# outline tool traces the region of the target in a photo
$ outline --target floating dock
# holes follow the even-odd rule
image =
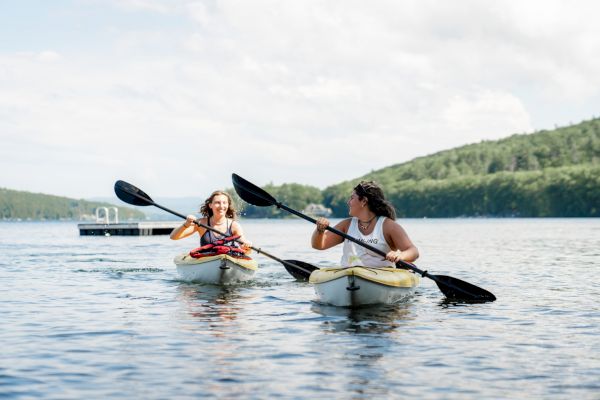
[[[117,223],[82,223],[78,224],[80,236],[140,236],[163,235],[169,235],[173,229],[181,225],[182,221],[141,221],[139,222]]]

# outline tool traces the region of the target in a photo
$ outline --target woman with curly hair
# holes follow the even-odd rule
[[[243,249],[247,254],[251,249],[252,243],[245,238],[241,225],[235,220],[236,216],[236,211],[233,204],[231,196],[226,192],[222,191],[214,191],[204,202],[199,211],[204,217],[197,222],[211,227],[223,233],[223,236],[195,224],[196,219],[196,215],[188,215],[184,223],[172,231],[170,238],[174,240],[178,240],[189,236],[197,232],[200,237],[200,247],[215,242],[223,237],[240,236],[236,241],[240,243]]]

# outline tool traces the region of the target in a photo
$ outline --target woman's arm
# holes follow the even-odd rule
[[[233,221],[231,227],[232,233],[234,236],[238,236],[239,234],[239,238],[235,240],[240,243],[242,248],[245,252],[245,253],[249,253],[251,251],[252,243],[253,242],[251,242],[245,238],[243,230],[241,226],[237,221]]]
[[[185,220],[183,224],[173,230],[170,235],[170,239],[174,240],[178,240],[189,236],[193,234],[194,232],[199,231],[198,226],[194,222],[197,218],[193,215],[188,215]]]
[[[414,262],[419,256],[419,252],[416,246],[412,242],[403,228],[396,222],[388,218],[384,221],[383,230],[384,236],[393,251],[388,252],[385,259],[395,262],[401,261]]]
[[[329,221],[325,218],[317,218],[317,227],[313,233],[311,239],[311,244],[314,249],[325,250],[343,242],[344,238],[343,237],[332,232],[327,231],[325,227],[329,226]],[[338,223],[334,228],[345,233],[346,233],[350,224],[350,219],[346,219]]]

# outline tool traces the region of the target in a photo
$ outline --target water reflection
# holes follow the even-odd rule
[[[323,327],[326,332],[349,332],[357,334],[380,333],[387,333],[394,330],[408,319],[412,319],[411,312],[411,302],[406,302],[393,305],[379,305],[359,308],[337,307],[314,303],[311,310],[317,313],[330,318],[323,322]]]
[[[185,306],[186,313],[194,319],[194,320],[208,322],[211,327],[221,326],[225,323],[236,320],[240,307],[240,299],[245,298],[240,294],[239,287],[233,286],[201,285],[197,284],[181,283],[178,288],[180,295],[179,297]]]
[[[443,308],[463,307],[467,307],[470,305],[475,305],[488,303],[490,302],[482,301],[466,301],[464,300],[460,301],[453,299],[443,298],[442,300],[438,301],[437,305]]]
[[[196,374],[193,380],[204,383],[206,389],[211,393],[227,393],[231,391],[232,384],[242,383],[236,370],[235,360],[238,355],[247,352],[243,349],[244,341],[239,339],[244,335],[244,318],[238,318],[248,297],[242,286],[227,286],[207,285],[181,282],[178,286],[179,298],[183,311],[183,316],[179,318],[183,328],[195,335],[185,338],[186,357],[193,361],[189,363],[195,367],[190,369]],[[190,348],[187,343],[193,343]]]
[[[332,364],[331,368],[347,372],[336,382],[334,390],[344,390],[352,398],[356,397],[361,398],[366,397],[387,398],[397,391],[387,380],[389,376],[389,365],[398,361],[389,361],[396,357],[395,353],[398,347],[403,345],[401,340],[402,328],[415,318],[413,309],[414,303],[410,301],[393,305],[382,305],[358,308],[335,307],[316,303],[312,305],[311,310],[325,317],[321,325],[324,334],[322,341],[327,343],[327,354]]]

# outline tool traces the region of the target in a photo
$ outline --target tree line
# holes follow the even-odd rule
[[[500,217],[600,217],[600,119],[593,119],[579,124],[531,134],[520,134],[496,141],[485,141],[448,150],[377,170],[358,178],[328,187],[322,191],[315,187],[295,184],[285,184],[280,186],[268,185],[263,188],[280,201],[300,211],[309,203],[321,203],[332,209],[334,217],[347,217],[347,199],[354,186],[361,180],[374,180],[382,186],[388,198],[394,205],[400,217],[473,217],[477,216]],[[246,206],[244,215],[248,217],[281,217],[289,215],[273,207],[263,207]]]
[[[311,203],[319,204],[323,202],[323,195],[320,189],[313,186],[294,183],[288,183],[277,186],[271,183],[262,187],[280,202],[294,209],[301,210]],[[239,198],[233,189],[229,189],[228,192],[233,198],[235,203],[239,205],[238,210],[242,217],[255,218],[282,218],[289,217],[290,214],[275,207],[257,207],[244,202]]]
[[[384,168],[349,181],[330,186],[322,190],[314,186],[289,183],[279,185],[269,184],[262,187],[278,200],[292,208],[302,210],[310,203],[322,204],[332,209],[334,217],[347,217],[347,200],[354,186],[361,180],[374,180],[382,186],[388,198],[394,205],[400,217],[456,217],[460,216],[521,217],[600,217],[600,118],[574,125],[530,134],[519,134],[497,141],[485,141],[448,150]],[[111,204],[0,189],[0,219],[80,219],[93,214],[96,207],[109,207]],[[238,198],[233,189],[229,189],[243,218],[283,218],[291,215],[274,207],[256,207],[243,202]],[[130,208],[119,207],[120,219],[144,219],[144,213]]]
[[[551,168],[538,171],[526,171],[515,173],[504,172],[482,176],[468,176],[444,180],[405,181],[400,190],[391,193],[389,199],[395,206],[399,217],[447,217],[470,216],[505,217],[600,217],[600,166],[570,166],[572,167]]]
[[[103,202],[96,202],[57,196],[19,191],[0,188],[0,220],[79,220],[95,218],[95,210],[99,207],[115,207],[114,205]],[[126,207],[117,207],[119,211],[119,217],[122,220],[135,219],[145,219],[145,215],[140,211]]]

